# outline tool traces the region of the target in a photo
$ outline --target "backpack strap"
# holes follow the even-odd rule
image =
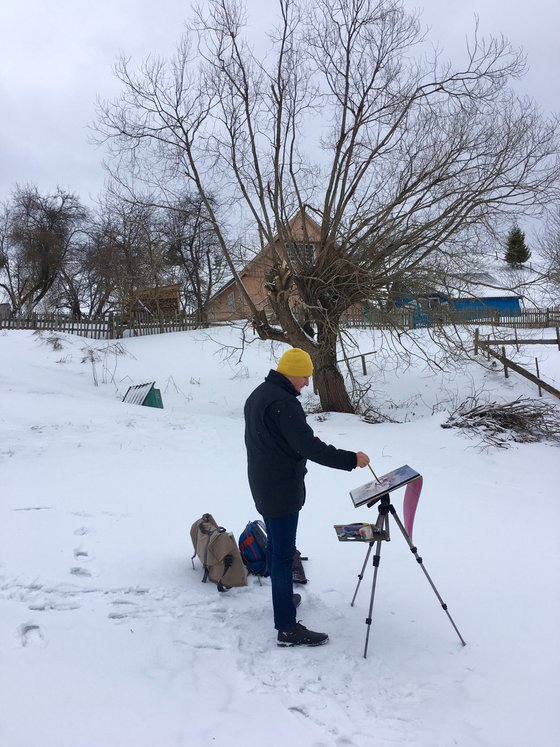
[[[220,592],[225,592],[229,591],[231,587],[227,587],[223,585],[222,581],[228,570],[233,564],[233,556],[229,555],[224,556],[224,569],[223,573],[221,577],[217,583],[217,590]]]
[[[200,526],[199,522],[195,525],[193,525],[193,529],[196,525],[196,533],[193,537],[192,533],[191,536],[193,545],[193,549],[194,551],[192,556],[191,557],[191,562],[193,570],[195,570],[194,558],[197,556],[197,539],[198,531],[200,527]]]
[[[206,583],[208,579],[209,569],[207,561],[209,545],[211,538],[217,533],[222,533],[227,531],[224,527],[218,527],[214,529],[210,530],[204,530],[201,525],[200,529],[203,534],[207,534],[207,539],[205,547],[204,556],[202,560],[203,564],[204,573],[202,583]]]
[[[254,559],[258,559],[257,551],[253,548],[253,544],[257,541],[254,535],[249,533],[245,529],[244,537],[239,544],[241,552],[245,553],[246,550],[250,550],[252,554]]]
[[[204,513],[202,517],[197,523],[197,533],[211,535],[213,530],[208,530],[204,528],[204,524],[210,522],[210,514]],[[195,569],[194,558],[197,557],[197,542],[195,538],[193,538],[193,547],[194,551],[191,557],[191,562],[194,571]],[[209,542],[209,536],[208,539]]]

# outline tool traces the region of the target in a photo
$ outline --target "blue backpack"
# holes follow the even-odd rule
[[[248,523],[239,538],[239,548],[242,559],[249,573],[259,576],[268,576],[267,551],[267,537],[265,524],[260,520],[255,520]]]

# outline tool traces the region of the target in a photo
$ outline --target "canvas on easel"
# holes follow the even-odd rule
[[[419,473],[406,464],[382,476],[377,480],[372,481],[349,492],[355,507],[370,503],[372,504],[384,495],[404,486],[421,477]]]

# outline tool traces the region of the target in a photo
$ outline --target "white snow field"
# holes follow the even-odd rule
[[[373,570],[369,563],[354,606],[350,605],[367,546],[338,542],[332,524],[376,520],[376,509],[354,508],[348,491],[372,479],[367,469],[347,473],[309,464],[306,504],[301,514],[297,546],[308,556],[299,617],[308,627],[330,633],[328,646],[286,649],[276,647],[268,579],[220,595],[213,584],[203,584],[200,563],[192,570],[189,528],[205,511],[238,537],[248,520],[258,518],[247,486],[242,404],[279,357],[283,347],[257,342],[246,346],[241,360],[239,329],[222,328],[106,342],[53,333],[7,332],[0,335],[0,747],[239,747],[246,744],[287,747],[554,747],[560,743],[560,561],[560,450],[552,443],[514,444],[508,449],[484,449],[456,429],[441,429],[448,408],[477,391],[509,401],[520,395],[536,396],[535,387],[511,373],[509,380],[472,362],[448,374],[430,372],[420,365],[403,368],[385,359],[382,372],[370,371],[376,403],[399,423],[368,424],[356,416],[336,414],[307,416],[317,435],[341,448],[367,451],[377,475],[407,463],[424,475],[424,488],[416,516],[414,539],[428,571],[467,644],[464,648],[395,524],[391,542],[383,543],[367,660],[363,654]],[[152,381],[162,392],[164,410],[125,404],[121,401],[129,385]],[[542,375],[560,381],[560,352],[551,346],[518,353],[518,358],[540,356]],[[375,350],[381,343],[371,331],[356,333],[362,351]],[[392,495],[398,512],[402,507],[402,491]]]

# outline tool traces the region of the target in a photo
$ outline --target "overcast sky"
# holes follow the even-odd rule
[[[53,192],[57,185],[78,194],[87,204],[101,191],[105,177],[102,167],[102,152],[88,142],[88,126],[94,120],[97,97],[112,99],[119,90],[111,69],[120,52],[139,61],[151,52],[172,55],[191,4],[182,0],[9,0],[1,0],[2,42],[0,46],[0,201],[5,200],[16,185],[36,184],[42,193]],[[503,34],[527,52],[530,70],[518,90],[531,94],[546,113],[560,112],[560,0],[419,0],[409,3],[409,7],[423,9],[422,20],[432,29],[431,38],[450,55],[464,45],[465,35],[473,30],[474,16],[479,15],[481,33]],[[275,0],[247,0],[253,34],[261,34],[276,6]]]

